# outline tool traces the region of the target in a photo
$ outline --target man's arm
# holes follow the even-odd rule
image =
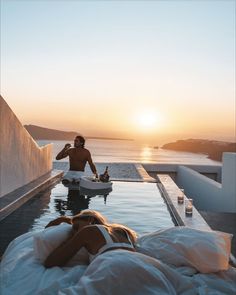
[[[69,144],[66,144],[64,148],[60,151],[56,157],[56,160],[59,160],[64,158],[68,156],[68,150],[71,146],[71,144],[67,143]]]
[[[98,176],[97,172],[96,167],[93,162],[92,159],[90,152],[88,150],[89,155],[88,156],[88,162],[91,170],[96,176],[97,179],[98,177]]]

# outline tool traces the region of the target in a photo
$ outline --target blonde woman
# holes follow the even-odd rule
[[[86,248],[89,254],[90,262],[98,256],[107,251],[119,249],[124,249],[130,251],[136,251],[134,246],[137,236],[135,232],[127,227],[119,224],[110,224],[106,223],[106,220],[98,211],[86,210],[71,219],[73,230],[73,234],[63,243],[48,256],[44,264],[47,269],[54,266],[64,266],[82,247]]]

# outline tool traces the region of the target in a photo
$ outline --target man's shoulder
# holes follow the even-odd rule
[[[90,151],[88,149],[84,148],[70,148],[72,149],[68,149],[73,153],[75,153],[79,152],[80,154],[89,155],[90,155]]]
[[[84,148],[83,147],[83,151],[86,153],[90,154],[90,151],[88,149]]]
[[[70,147],[67,151],[69,153],[74,151],[76,149],[74,147]]]

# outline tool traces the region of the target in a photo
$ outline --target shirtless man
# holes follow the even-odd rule
[[[88,162],[93,173],[95,174],[96,178],[98,178],[98,176],[96,168],[92,160],[90,152],[88,150],[84,148],[85,140],[82,136],[76,136],[74,140],[74,147],[71,147],[71,144],[67,143],[64,148],[60,151],[56,157],[56,160],[60,160],[69,156],[69,160],[70,166],[69,170],[64,176],[62,181],[64,184],[68,184],[70,182],[79,182],[80,179],[83,174],[87,162]]]

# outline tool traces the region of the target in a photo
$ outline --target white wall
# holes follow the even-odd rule
[[[40,148],[23,126],[2,97],[0,95],[0,197],[34,180],[50,171],[52,168],[52,144]]]
[[[177,173],[178,171],[179,164],[169,163],[162,164],[158,163],[152,164],[146,163],[141,165],[145,168],[145,170],[151,173]],[[205,165],[187,164],[183,164],[184,166],[192,169],[200,173],[205,174],[214,174],[216,177],[216,181],[221,182],[221,175],[222,165],[221,163],[218,165]]]
[[[232,207],[236,208],[236,153],[224,153],[223,156],[222,178],[222,187],[223,191],[222,192],[223,196],[226,195],[230,195],[234,196],[231,201],[230,203]]]
[[[222,185],[208,178],[189,168],[182,166],[178,167],[177,177],[176,181],[179,187],[183,187],[185,190],[187,196],[193,198],[195,206],[198,210],[202,210],[220,212],[236,212],[236,185],[235,181],[236,177],[236,153],[223,153],[222,180]]]

